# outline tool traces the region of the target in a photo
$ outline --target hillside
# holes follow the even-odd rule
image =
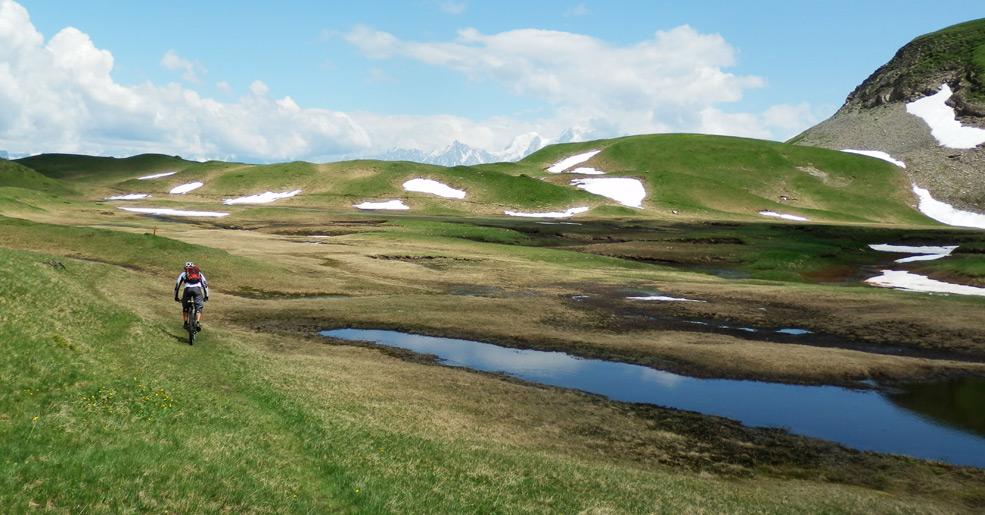
[[[50,178],[69,178],[93,200],[117,199],[139,194],[139,207],[191,209],[232,213],[232,217],[263,216],[259,211],[248,214],[250,197],[266,193],[283,197],[272,206],[357,212],[365,205],[393,205],[414,214],[446,214],[496,216],[584,216],[763,221],[781,217],[811,222],[928,224],[932,223],[912,208],[914,201],[903,172],[884,161],[842,152],[749,139],[671,133],[549,146],[518,162],[452,168],[408,162],[362,161],[322,164],[299,162],[270,165],[250,165],[217,162],[194,163],[164,156],[137,156],[126,160],[59,155],[39,156],[19,161]],[[460,198],[444,197],[431,191],[409,191],[407,184],[411,180],[426,181],[459,192]],[[562,170],[551,170],[557,163],[584,155],[584,161]],[[138,205],[130,201],[115,201],[120,208]]]
[[[949,88],[953,94],[943,99],[953,113],[940,115],[956,120],[966,131],[985,130],[985,18],[960,24],[917,38],[900,49],[890,61],[878,69],[849,94],[844,105],[832,117],[792,139],[793,143],[839,150],[854,149],[882,151],[905,163],[908,176],[916,185],[930,190],[934,196],[964,209],[985,213],[985,181],[980,179],[985,166],[985,152],[979,139],[967,145],[953,145],[941,140],[926,121],[912,112],[914,102],[934,96]]]
[[[737,138],[673,134],[549,146],[516,163],[447,167],[406,162],[283,163],[263,166],[146,155],[123,159],[49,154],[0,165],[0,347],[8,358],[0,363],[0,437],[5,441],[0,503],[9,512],[326,513],[773,513],[975,513],[985,500],[979,384],[985,385],[985,336],[978,319],[985,300],[985,232],[944,227],[916,211],[905,171],[883,160],[827,149]],[[426,354],[321,333],[342,328],[397,331],[405,337],[446,337],[459,353],[498,363],[490,352],[468,350],[466,340],[498,345],[506,355],[550,351],[520,362],[535,367],[566,354],[565,377],[584,372],[593,384],[639,379],[628,391],[722,397],[687,385],[721,383],[738,397],[723,410],[657,399],[628,400],[576,384],[555,385],[472,364],[463,369]],[[190,347],[172,291],[182,263],[191,260],[203,268],[211,290],[198,340]],[[927,294],[874,286],[870,278],[887,267],[960,286],[972,295]],[[899,414],[891,428],[871,428],[854,417],[875,404]],[[934,400],[932,409],[913,401],[898,409],[885,397],[906,387]],[[836,430],[816,434],[799,423],[747,419],[743,413],[788,412],[812,427]],[[596,372],[585,365],[595,359],[636,367],[632,373]],[[762,398],[764,388],[798,392]],[[823,404],[796,396],[823,392]],[[830,401],[832,392],[862,406]],[[956,399],[944,392],[962,380]]]
[[[66,185],[60,181],[44,175],[24,165],[0,159],[0,188],[18,188],[56,195],[69,196],[78,195],[78,192]]]

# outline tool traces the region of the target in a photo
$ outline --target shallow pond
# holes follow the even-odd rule
[[[985,437],[981,422],[985,415],[985,403],[979,402],[985,395],[985,380],[965,379],[955,386],[910,384],[897,388],[890,394],[826,386],[805,386],[749,381],[692,378],[637,365],[574,357],[563,353],[508,348],[474,341],[433,337],[381,330],[339,329],[320,332],[325,336],[346,340],[360,340],[437,356],[443,364],[504,373],[519,379],[594,393],[619,401],[652,404],[731,418],[750,426],[786,428],[792,433],[825,439],[858,449],[911,456],[985,468]]]

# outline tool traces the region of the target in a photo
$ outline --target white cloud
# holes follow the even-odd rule
[[[201,65],[182,58],[179,56],[175,50],[169,50],[161,60],[161,65],[167,69],[173,71],[183,71],[182,79],[200,85],[203,81],[198,73],[205,73],[205,68]]]
[[[234,90],[228,82],[224,81],[216,82],[216,87],[219,91],[225,95],[230,96],[234,95]]]
[[[222,100],[206,97],[180,83],[123,86],[113,80],[114,57],[109,50],[97,48],[88,35],[75,28],[65,28],[46,41],[33,25],[26,10],[13,0],[0,0],[0,147],[13,153],[64,152],[119,156],[147,152],[178,154],[187,158],[270,161],[297,159],[316,161],[359,155],[376,155],[393,148],[440,149],[456,140],[490,151],[502,150],[516,135],[537,132],[551,138],[574,126],[585,139],[658,132],[701,132],[771,138],[776,131],[795,132],[809,125],[810,109],[806,106],[777,106],[763,113],[728,113],[721,105],[739,101],[747,90],[766,86],[763,78],[732,74],[725,70],[735,65],[736,50],[718,34],[702,34],[687,25],[656,33],[650,38],[631,45],[616,45],[593,37],[565,32],[527,29],[485,35],[474,29],[461,30],[454,40],[434,42],[403,41],[391,34],[361,25],[339,35],[371,59],[407,59],[458,72],[471,80],[497,84],[509,94],[535,100],[548,107],[478,120],[452,114],[396,115],[368,112],[346,113],[302,106],[289,96],[277,95],[259,79],[238,99],[228,81],[214,84]],[[159,64],[180,74],[187,81],[199,85],[206,71],[203,65],[170,50]],[[383,65],[370,70],[369,78],[377,83],[393,81]],[[467,7],[466,2],[453,1],[443,5],[453,10]]]
[[[391,34],[363,26],[354,28],[343,36],[371,59],[411,59],[431,66],[454,70],[474,81],[489,81],[500,84],[509,94],[535,99],[554,106],[549,118],[538,122],[555,126],[587,125],[594,136],[605,137],[655,132],[700,132],[774,138],[774,131],[788,137],[810,126],[815,119],[807,104],[775,106],[761,113],[728,114],[717,106],[740,101],[746,90],[765,87],[765,80],[756,76],[739,76],[724,70],[736,64],[736,50],[717,34],[703,34],[685,25],[666,31],[658,31],[650,39],[626,46],[619,46],[588,36],[565,32],[531,29],[514,30],[491,35],[484,34],[475,29],[462,29],[454,41],[438,42],[403,41]]]
[[[0,0],[0,114],[0,147],[15,153],[44,151],[110,155],[129,155],[145,152],[177,153],[187,158],[251,159],[261,160],[316,159],[363,151],[372,143],[367,132],[344,113],[298,106],[289,96],[275,101],[267,97],[271,89],[259,80],[250,85],[250,92],[231,104],[204,97],[176,83],[160,86],[148,82],[135,86],[121,86],[110,76],[115,62],[111,52],[95,47],[89,36],[72,27],[61,30],[45,44],[23,7],[11,0]],[[161,64],[188,71],[187,62],[171,52]]]

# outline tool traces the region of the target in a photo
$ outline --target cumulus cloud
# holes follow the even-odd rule
[[[512,95],[536,99],[553,105],[555,122],[586,125],[602,136],[674,131],[690,131],[770,137],[772,128],[791,130],[804,120],[804,106],[777,106],[764,113],[746,114],[727,114],[717,106],[740,101],[746,90],[765,87],[765,80],[757,76],[742,76],[725,71],[736,64],[736,50],[717,34],[703,34],[685,25],[666,31],[657,31],[652,38],[627,46],[618,46],[593,37],[565,32],[533,29],[515,30],[489,35],[474,29],[461,30],[454,41],[438,42],[403,41],[391,34],[364,26],[356,26],[343,37],[371,59],[410,59],[435,67],[454,70],[475,81],[491,81],[499,84]]]
[[[217,158],[271,160],[326,157],[362,151],[371,145],[368,134],[346,114],[323,109],[301,108],[290,98],[269,99],[269,87],[257,80],[250,88],[250,92],[233,103],[223,103],[200,95],[177,84],[124,86],[116,83],[111,75],[115,60],[109,51],[95,47],[89,36],[71,26],[60,31],[46,43],[31,22],[27,11],[13,0],[0,0],[0,113],[0,146],[14,153],[38,151],[120,155],[148,152],[176,153],[191,158]],[[170,51],[161,62],[165,67],[193,74],[201,68]]]
[[[181,58],[175,50],[169,50],[161,60],[161,65],[167,69],[173,71],[181,71],[183,80],[194,83],[199,84],[203,82],[199,74],[205,72],[204,67],[197,63]]]
[[[238,99],[227,81],[215,82],[222,100],[204,97],[188,86],[203,84],[206,67],[173,51],[166,52],[159,65],[177,73],[185,82],[125,86],[113,81],[114,58],[109,50],[97,48],[87,34],[69,26],[47,40],[34,28],[26,9],[12,0],[0,0],[0,148],[15,153],[45,151],[119,156],[147,152],[178,154],[188,158],[266,161],[298,159],[317,161],[360,155],[378,155],[392,148],[441,149],[456,140],[490,151],[502,150],[514,136],[535,131],[550,138],[576,126],[581,140],[656,132],[699,132],[769,138],[779,131],[795,133],[811,124],[810,106],[776,106],[762,113],[732,113],[724,106],[739,101],[749,89],[766,87],[764,78],[729,73],[738,52],[718,34],[702,34],[687,25],[659,32],[636,44],[618,45],[588,36],[558,31],[523,29],[487,35],[475,29],[462,29],[453,40],[433,42],[407,41],[367,26],[357,26],[346,32],[323,33],[326,38],[342,37],[371,60],[406,59],[457,72],[469,80],[496,84],[511,95],[534,100],[547,107],[478,120],[452,114],[401,115],[367,112],[342,112],[302,106],[289,96],[275,98],[267,84],[257,79]],[[393,81],[384,65],[371,68],[369,80],[377,84]],[[453,10],[466,8],[464,1],[435,3]]]

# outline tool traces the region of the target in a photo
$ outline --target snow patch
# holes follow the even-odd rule
[[[403,183],[404,191],[427,193],[446,198],[464,199],[467,191],[455,189],[441,182],[432,179],[414,178]]]
[[[193,182],[180,185],[170,190],[170,194],[185,194],[201,187],[204,185],[202,182]]]
[[[905,263],[921,261],[930,261],[940,259],[949,256],[959,246],[904,246],[888,244],[870,244],[869,247],[873,250],[883,252],[910,254],[916,254],[913,256],[895,260],[896,263]]]
[[[883,151],[871,150],[843,149],[842,152],[857,154],[875,158],[883,160],[893,164],[901,168],[907,168],[904,162],[894,158],[889,154]]]
[[[906,111],[923,119],[930,126],[932,134],[941,146],[956,149],[971,149],[985,142],[985,129],[964,126],[957,120],[953,109],[945,103],[953,95],[949,85],[944,83],[938,93],[911,102],[906,105]]]
[[[985,288],[950,283],[934,280],[924,276],[904,271],[882,270],[882,275],[868,279],[864,282],[875,286],[884,287],[916,292],[965,295],[976,296],[985,296]]]
[[[131,212],[156,215],[169,216],[194,217],[224,217],[230,213],[202,211],[191,211],[161,208],[126,207],[119,207],[119,209]]]
[[[760,215],[768,217],[775,217],[788,220],[797,221],[810,221],[809,219],[801,216],[790,214],[783,214],[772,211],[763,210],[765,211],[759,211]]]
[[[223,200],[223,205],[246,204],[255,204],[270,203],[280,199],[292,197],[301,193],[300,189],[286,192],[272,192],[268,191],[263,193],[237,198]]]
[[[150,175],[140,177],[136,180],[147,180],[165,177],[176,174],[176,171],[170,171],[172,172],[167,172]]]
[[[397,199],[385,202],[365,202],[352,206],[361,210],[410,210],[409,206],[405,205],[402,200]]]
[[[504,214],[515,217],[538,218],[567,218],[587,211],[591,208],[587,207],[575,207],[562,212],[524,213],[526,212],[504,211]]]
[[[642,209],[642,201],[646,195],[646,191],[641,181],[634,178],[588,178],[571,180],[571,184],[590,193],[606,197],[614,200],[623,205]]]
[[[921,188],[913,184],[912,189],[919,199],[919,203],[918,208],[920,212],[932,219],[951,226],[985,229],[985,214],[981,214],[957,209],[950,205],[935,199],[931,196],[928,190]]]
[[[703,303],[707,301],[693,299],[681,298],[659,295],[653,295],[655,296],[637,297],[627,297],[628,300],[645,301],[673,302],[699,302]]]
[[[551,173],[561,173],[570,168],[576,165],[586,162],[597,154],[602,151],[598,149],[575,155],[566,158],[553,164],[553,165],[547,168],[547,171]]]
[[[129,194],[107,197],[103,200],[137,200],[147,198],[151,196],[148,194],[138,194]]]

